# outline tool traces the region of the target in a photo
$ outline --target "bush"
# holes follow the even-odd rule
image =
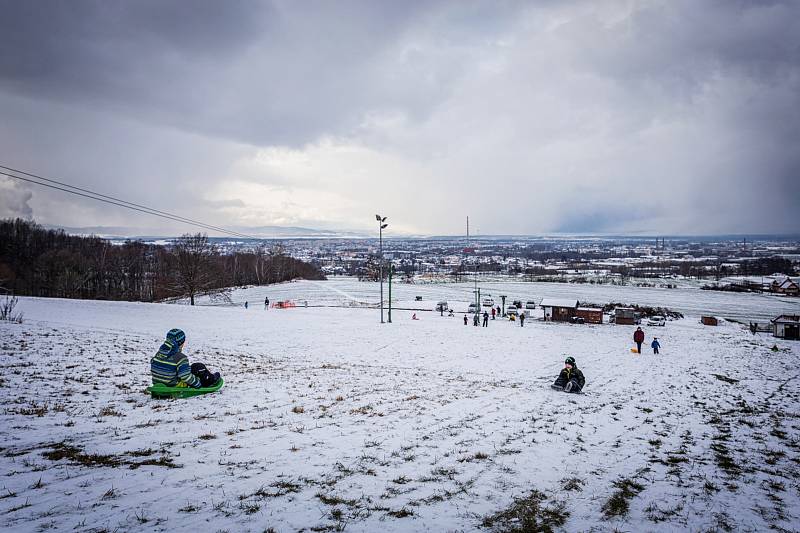
[[[18,298],[12,295],[6,294],[3,300],[0,300],[0,320],[18,323],[23,323],[23,314],[20,312],[15,313],[14,310],[18,303]]]

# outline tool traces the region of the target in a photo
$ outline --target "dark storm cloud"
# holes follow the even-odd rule
[[[14,52],[0,54],[0,88],[33,97],[107,108],[156,123],[257,144],[266,143],[304,142],[338,124],[353,125],[353,113],[362,111],[365,102],[394,97],[399,105],[406,98],[391,87],[369,88],[370,60],[396,35],[414,12],[414,3],[313,2],[309,3],[241,1],[122,1],[26,2],[0,1],[0,49]]]

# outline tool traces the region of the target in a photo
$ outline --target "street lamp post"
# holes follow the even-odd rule
[[[380,292],[381,323],[384,324],[384,313],[383,290],[383,265],[382,242],[382,230],[389,226],[385,222],[387,217],[382,217],[376,214],[375,217],[379,224],[379,258]]]

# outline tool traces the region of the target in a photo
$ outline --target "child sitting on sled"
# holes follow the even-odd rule
[[[221,375],[217,372],[212,375],[203,363],[195,363],[190,366],[188,359],[182,352],[186,337],[183,331],[179,329],[171,329],[167,334],[165,340],[151,361],[151,371],[153,384],[162,384],[172,387],[188,387],[197,388],[214,386],[219,380]]]
[[[557,390],[562,390],[565,392],[580,393],[585,384],[585,378],[581,370],[578,369],[574,358],[570,356],[565,359],[565,365],[555,382],[551,387]]]

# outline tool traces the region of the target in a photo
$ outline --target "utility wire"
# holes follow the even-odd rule
[[[255,236],[237,232],[191,219],[138,204],[71,185],[55,180],[2,165],[0,168],[14,173],[0,171],[0,175],[36,184],[76,195],[126,208],[132,210],[191,225],[213,231],[239,237],[257,240],[264,240]],[[36,181],[41,180],[63,186],[61,187]],[[15,174],[22,174],[36,180],[23,177]]]

